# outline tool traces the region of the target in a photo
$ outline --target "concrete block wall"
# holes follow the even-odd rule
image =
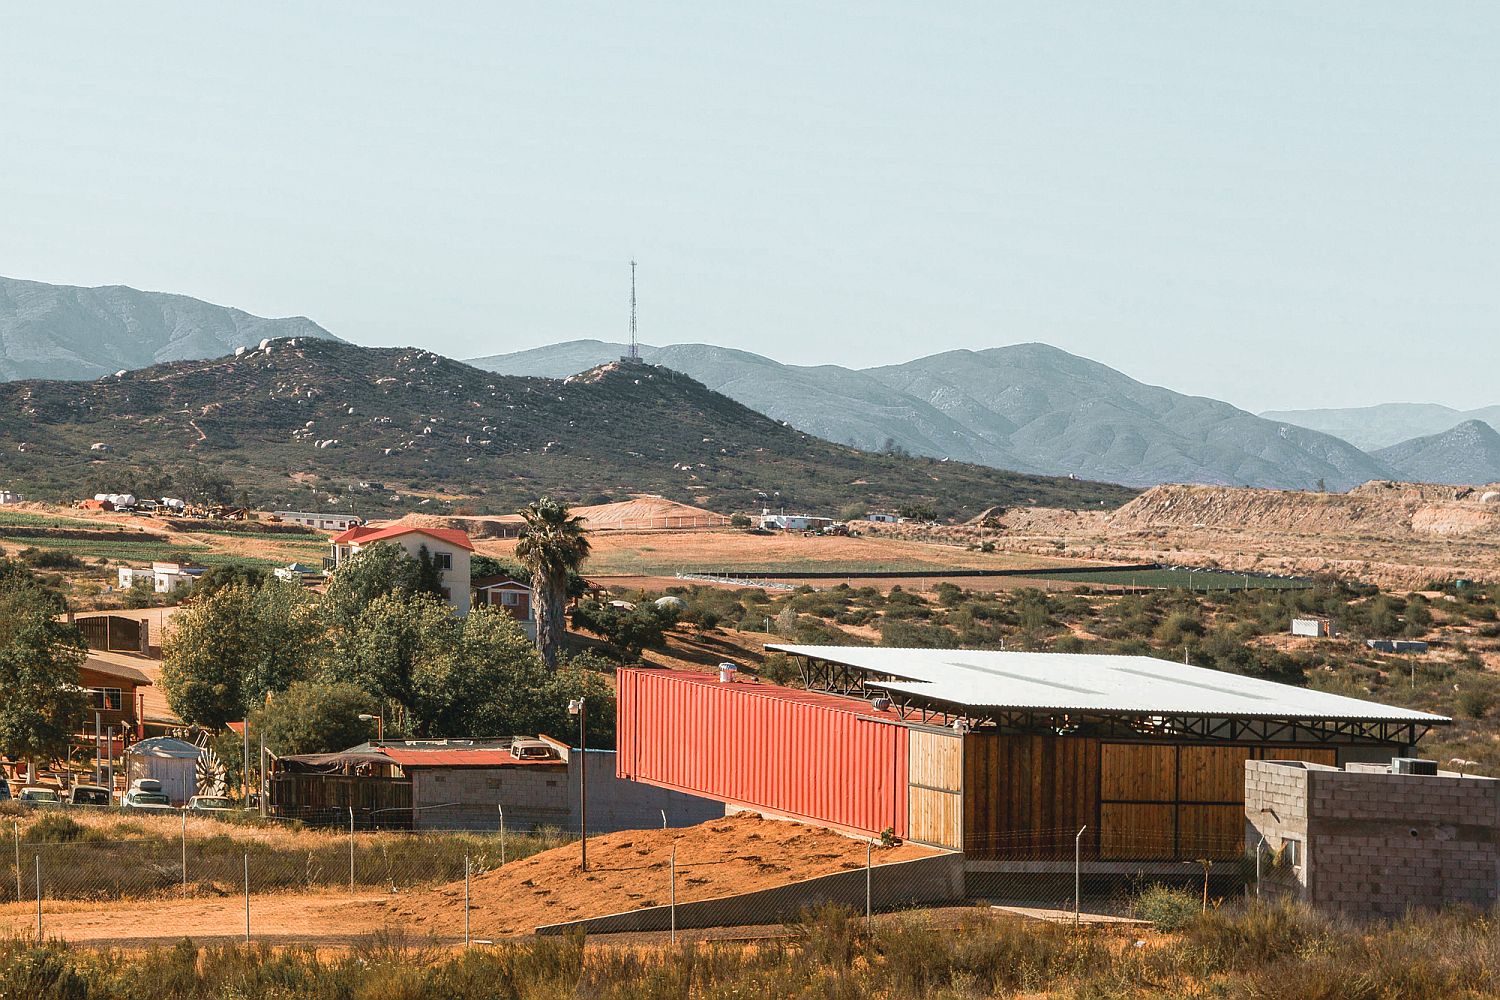
[[[603,833],[634,829],[661,828],[665,810],[668,826],[677,827],[694,825],[714,819],[722,819],[726,810],[723,802],[618,777],[616,771],[616,755],[614,751],[588,750],[587,758],[588,815],[590,832]],[[577,829],[580,822],[578,807],[579,764],[584,756],[574,749],[569,756],[568,792],[573,828]]]
[[[417,829],[488,830],[498,829],[500,805],[504,807],[507,830],[527,831],[543,825],[577,833],[581,826],[579,791],[580,770],[586,770],[588,785],[588,825],[590,834],[661,827],[663,810],[671,827],[694,825],[725,816],[725,803],[616,777],[615,752],[589,750],[586,768],[580,768],[581,755],[574,751],[558,763],[495,767],[408,767],[413,789],[414,825]]]
[[[1295,893],[1319,908],[1356,917],[1395,917],[1409,910],[1462,902],[1488,908],[1500,900],[1500,781],[1448,773],[1432,776],[1400,775],[1367,766],[1343,770],[1270,761],[1248,761],[1246,769],[1246,809],[1252,843],[1263,837],[1274,850],[1295,841],[1299,864],[1293,869],[1277,871],[1266,887]]]
[[[566,764],[532,765],[501,767],[442,767],[409,769],[413,785],[414,826],[418,829],[439,829],[494,830],[499,828],[499,806],[503,806],[507,830],[526,831],[542,825],[570,829],[570,805]]]

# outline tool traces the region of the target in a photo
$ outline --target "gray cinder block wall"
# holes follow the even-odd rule
[[[1500,880],[1500,780],[1447,772],[1426,776],[1390,773],[1387,765],[1351,764],[1347,770],[1296,762],[1250,760],[1246,764],[1247,834],[1252,850],[1263,837],[1268,849],[1285,852],[1283,866],[1268,869],[1262,890],[1285,892],[1326,911],[1359,918],[1400,916],[1410,909],[1465,903],[1487,908],[1496,904]]]
[[[566,758],[555,763],[510,765],[495,767],[409,767],[416,830],[496,830],[499,822],[498,806],[504,805],[506,829],[524,832],[545,825],[576,833],[581,825],[579,796],[580,754],[560,747]],[[694,825],[725,816],[724,803],[617,777],[614,751],[589,750],[586,769],[588,786],[588,825],[590,834],[662,827],[664,810],[669,827]]]

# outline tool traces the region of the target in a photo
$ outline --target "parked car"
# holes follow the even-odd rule
[[[35,805],[58,805],[62,802],[57,789],[39,786],[28,786],[22,788],[15,798],[19,801]]]
[[[134,781],[122,800],[122,807],[125,811],[163,813],[176,811],[171,804],[170,797],[161,791],[161,783],[158,779],[141,778]]]
[[[96,785],[74,785],[68,795],[68,803],[77,806],[102,806],[107,807],[113,805],[113,797],[110,789]]]
[[[235,810],[234,802],[229,797],[200,795],[191,797],[188,802],[186,808],[188,812],[207,815],[231,815]]]

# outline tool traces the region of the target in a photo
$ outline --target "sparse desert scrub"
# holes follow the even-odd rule
[[[369,937],[347,953],[237,945],[201,948],[189,942],[138,953],[91,951],[14,939],[0,943],[0,997],[83,1000],[148,997],[175,1000],[226,997],[360,998],[367,1000],[467,1000],[471,998],[620,998],[772,996],[931,998],[1044,996],[1085,1000],[1185,997],[1255,1000],[1429,1000],[1488,997],[1500,990],[1500,933],[1488,917],[1465,911],[1417,915],[1393,924],[1361,927],[1320,918],[1296,906],[1252,904],[1203,915],[1178,934],[1070,927],[992,915],[985,909],[939,927],[918,914],[883,918],[867,939],[861,918],[833,908],[810,914],[785,937],[751,944],[724,942],[589,945],[582,936],[539,938],[456,952],[422,940],[386,933]]]

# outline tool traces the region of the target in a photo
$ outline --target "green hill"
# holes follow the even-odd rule
[[[189,464],[224,476],[262,505],[350,504],[362,511],[400,511],[429,496],[425,510],[462,507],[479,513],[505,511],[543,493],[586,502],[648,492],[723,511],[773,505],[825,511],[858,500],[877,508],[924,503],[942,515],[967,516],[996,504],[1115,507],[1135,493],[1113,485],[1013,473],[955,462],[865,453],[798,432],[664,367],[607,365],[565,380],[501,376],[417,349],[369,349],[334,341],[298,338],[230,357],[168,363],[91,382],[27,381],[0,384],[0,485],[53,500],[138,487],[152,470]]]

